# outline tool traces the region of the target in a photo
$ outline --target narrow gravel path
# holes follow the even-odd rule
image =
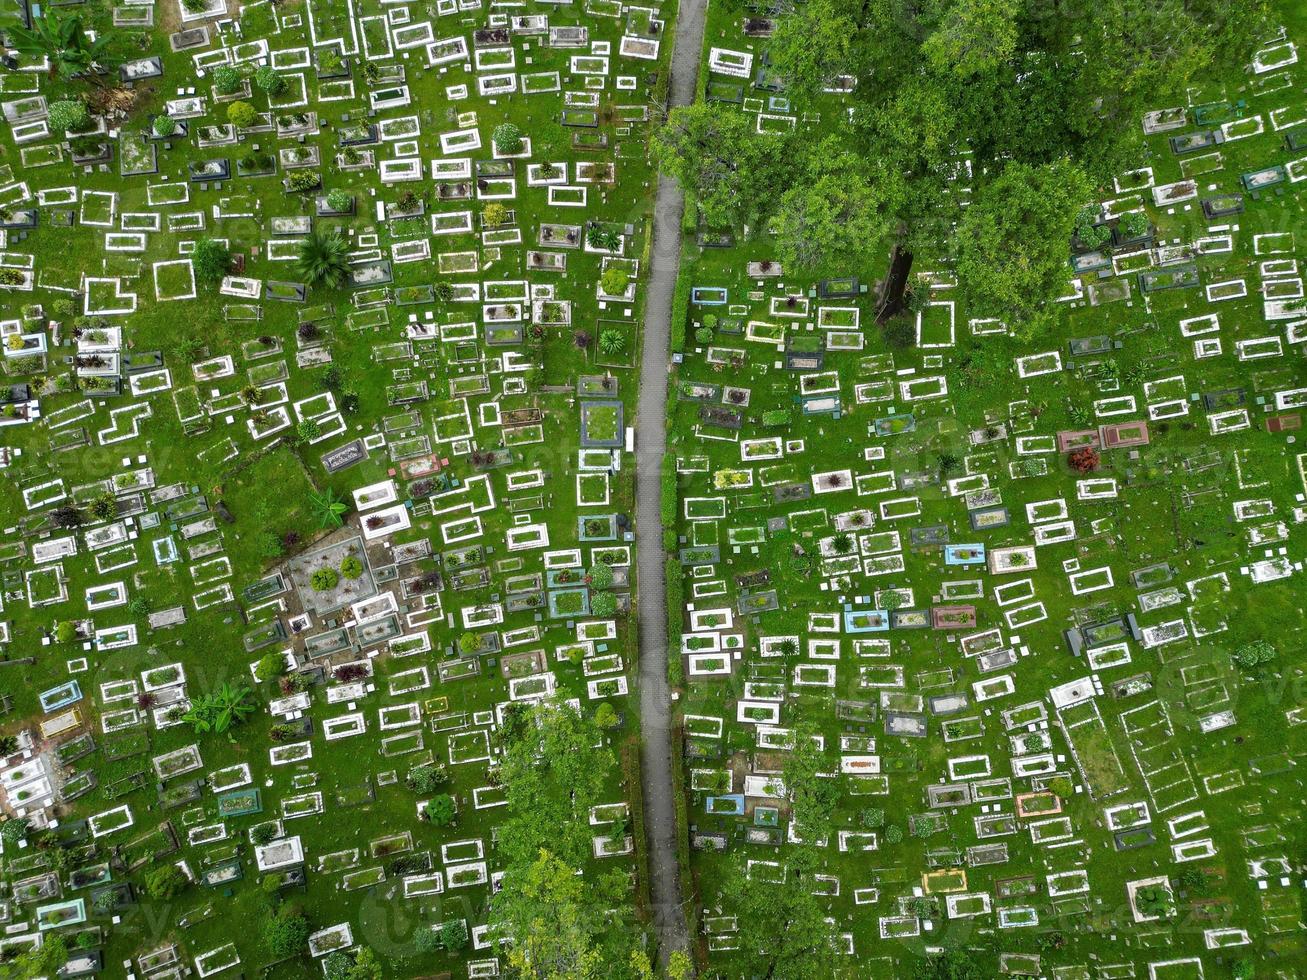
[[[644,820],[654,927],[659,946],[658,959],[663,964],[673,950],[688,950],[689,942],[679,868],[671,752],[680,750],[673,744],[669,687],[667,682],[668,648],[666,589],[661,514],[661,472],[665,453],[671,314],[679,266],[684,197],[676,182],[660,177],[657,184],[636,425],[636,523],[641,719],[641,767]],[[671,106],[693,102],[704,34],[707,0],[682,0],[677,16],[669,90]]]

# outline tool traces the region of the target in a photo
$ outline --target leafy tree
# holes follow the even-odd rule
[[[67,620],[63,620],[58,623],[55,628],[55,641],[61,644],[66,644],[74,642],[78,634],[77,626],[73,621]]]
[[[690,196],[706,224],[717,226],[733,226],[756,223],[772,211],[779,189],[788,186],[796,174],[795,148],[797,139],[791,135],[757,134],[751,117],[723,104],[702,102],[673,108],[666,123],[654,133],[653,145],[655,156],[663,173],[673,177]]]
[[[817,742],[818,731],[811,723],[803,722],[795,726],[791,747],[783,764],[782,778],[791,802],[793,824],[797,835],[809,845],[829,836],[832,828],[832,818],[839,799],[841,782],[829,776],[838,769],[827,750]]]
[[[806,4],[795,6],[791,14],[780,19],[766,48],[773,69],[784,80],[788,96],[803,102],[809,101],[838,75],[858,72],[864,48],[858,43],[857,26],[852,16],[852,6],[842,0],[812,0]]]
[[[567,704],[544,702],[522,714],[522,723],[506,727],[500,777],[507,799],[507,816],[500,829],[500,845],[509,864],[530,865],[544,848],[568,865],[579,866],[590,856],[589,809],[604,799],[606,779],[616,763],[610,750],[603,746],[598,727]]]
[[[574,867],[546,849],[541,849],[535,860],[525,865],[514,863],[505,873],[503,890],[492,898],[490,923],[493,935],[512,939],[507,961],[520,977],[544,979],[597,980],[614,975],[609,971],[629,954],[630,934],[617,926],[618,910],[626,898],[625,876],[617,871],[579,876]]]
[[[934,29],[923,41],[922,50],[931,66],[938,72],[952,72],[963,79],[979,74],[990,74],[1012,58],[1018,39],[1017,18],[1021,5],[1017,0],[955,0],[947,4]]]
[[[307,950],[307,943],[311,928],[309,921],[296,905],[282,905],[274,915],[265,917],[262,934],[264,945],[275,958],[282,959],[300,954]]]
[[[231,268],[231,254],[227,246],[222,242],[209,237],[201,237],[195,244],[191,254],[191,260],[197,278],[206,283],[214,283],[222,279]]]
[[[480,649],[481,645],[481,638],[475,633],[470,631],[461,634],[457,642],[460,652],[466,655],[470,655]]]
[[[51,129],[57,131],[79,131],[85,127],[89,117],[89,113],[85,102],[79,99],[65,99],[50,103],[47,110],[47,120]]]
[[[958,226],[958,274],[973,311],[1015,320],[1014,326],[1030,326],[1044,314],[1044,306],[1064,290],[1068,279],[1065,247],[1073,228],[1076,204],[1089,195],[1088,181],[1080,170],[1065,159],[1039,166],[1012,162],[997,177],[980,189]]]
[[[10,958],[0,960],[0,980],[30,980],[34,977],[55,976],[69,959],[69,951],[64,937],[54,934],[47,934],[39,947],[30,948]]]
[[[807,977],[836,976],[836,933],[813,889],[809,871],[817,862],[809,847],[805,846],[781,865],[782,880],[774,884],[763,884],[749,879],[741,860],[726,881],[724,906],[738,919],[740,975],[747,977],[770,977],[776,980],[800,980]]]
[[[811,156],[805,173],[782,194],[773,227],[776,233],[778,254],[786,264],[809,269],[821,269],[845,263],[850,257],[862,254],[876,242],[884,239],[890,229],[879,185],[873,185],[859,156],[851,150],[841,150],[836,138],[828,138]]]
[[[496,227],[505,223],[508,219],[508,209],[501,202],[493,201],[486,205],[482,212],[482,222],[485,227]]]
[[[903,831],[898,825],[891,825],[885,828],[884,835],[884,840],[890,844],[897,844],[901,842],[903,838]]]
[[[61,77],[68,79],[87,71],[96,62],[102,60],[113,37],[110,32],[100,32],[94,42],[89,39],[80,15],[64,17],[48,10],[33,19],[32,27],[28,28],[20,22],[11,23],[4,28],[9,47],[26,56],[47,59],[49,78]]]
[[[453,919],[442,923],[439,929],[439,935],[441,943],[444,949],[455,952],[466,947],[470,939],[466,919]]]
[[[166,900],[174,898],[184,890],[190,883],[185,874],[175,864],[165,864],[150,869],[144,876],[144,888],[148,896],[156,900]]]
[[[427,763],[410,768],[405,778],[405,783],[408,788],[416,793],[423,794],[431,793],[448,781],[448,775],[444,766],[437,763]]]
[[[327,234],[312,232],[302,240],[299,251],[298,270],[311,286],[321,285],[333,288],[339,287],[345,281],[349,267],[348,255],[350,246],[347,240],[337,233]]]

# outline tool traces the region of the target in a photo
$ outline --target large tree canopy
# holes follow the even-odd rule
[[[958,258],[957,272],[972,312],[1001,318],[1019,324],[1031,324],[1039,317],[1044,301],[1064,290],[1068,277],[1066,254],[1079,203],[1089,194],[1089,184],[1083,173],[1067,160],[1044,165],[1013,163],[1004,168],[995,179],[984,183],[959,225],[957,237]]]
[[[787,185],[795,169],[795,141],[792,136],[756,133],[753,118],[731,107],[708,103],[676,108],[654,137],[654,152],[664,172],[674,177],[693,198],[703,218],[709,225],[741,225],[756,222],[769,212],[779,189]]]
[[[917,253],[956,256],[966,292],[1011,321],[1026,319],[1050,299],[1061,283],[1051,266],[1067,259],[1067,222],[1051,209],[1066,206],[1070,216],[1113,177],[1143,163],[1141,117],[1146,110],[1184,103],[1188,87],[1210,74],[1245,65],[1269,24],[1269,0],[1230,4],[1215,0],[810,0],[783,13],[766,47],[770,73],[783,81],[796,114],[819,108],[833,136],[821,141],[757,134],[752,116],[733,106],[712,104],[675,109],[655,142],[661,166],[696,196],[701,217],[711,225],[753,225],[773,214],[780,258],[822,272],[883,251],[888,236]],[[831,126],[825,88],[839,75],[855,79],[847,126]],[[1010,167],[1055,195],[1041,204],[1003,178]],[[965,187],[981,206],[974,217],[963,219],[958,205]],[[950,237],[960,220],[964,241]]]

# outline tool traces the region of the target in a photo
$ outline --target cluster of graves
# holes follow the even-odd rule
[[[668,593],[687,688],[682,728],[692,862],[702,904],[696,930],[712,965],[729,972],[746,931],[727,881],[742,869],[753,889],[816,894],[860,976],[908,976],[923,951],[957,947],[1003,975],[1110,978],[1295,975],[1303,969],[1304,868],[1295,838],[1303,796],[1304,705],[1288,691],[1300,682],[1307,457],[1297,440],[1307,402],[1301,204],[1307,169],[1307,112],[1299,43],[1283,33],[1268,40],[1244,75],[1144,117],[1149,164],[1122,176],[1068,248],[1068,276],[1056,332],[1023,342],[1000,320],[970,318],[946,262],[913,267],[929,301],[909,320],[914,343],[888,348],[872,318],[877,285],[851,277],[813,281],[773,260],[764,241],[701,233],[690,273],[690,317],[668,419],[677,548]],[[810,128],[846,111],[842,84],[831,84],[819,112],[791,106],[769,73],[762,49],[770,20],[734,12],[708,33],[706,97],[757,117],[757,132]],[[796,831],[792,759],[809,740],[821,751],[820,777],[838,787],[828,834],[810,841]]]
[[[631,424],[642,261],[648,246],[650,105],[666,98],[662,11],[605,0],[529,10],[450,0],[425,5],[352,0],[237,4],[128,0],[85,20],[141,56],[68,80],[33,58],[13,56],[0,74],[0,345],[6,377],[0,389],[2,711],[0,802],[5,814],[1,956],[7,963],[61,938],[71,954],[59,976],[307,975],[259,935],[268,908],[295,904],[312,924],[303,963],[337,977],[368,948],[384,961],[496,977],[508,966],[487,928],[488,900],[503,874],[495,834],[507,800],[496,775],[506,711],[548,700],[567,702],[617,737],[630,718],[628,676],[634,661]],[[597,868],[631,861],[627,787],[615,775],[607,802],[589,814]],[[305,242],[339,234],[346,242],[339,286],[305,272]],[[392,902],[409,935],[378,942],[359,910]],[[215,242],[226,267],[206,274]]]

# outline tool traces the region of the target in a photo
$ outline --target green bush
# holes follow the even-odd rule
[[[510,122],[504,122],[494,128],[492,135],[492,139],[495,148],[500,154],[509,155],[521,152],[523,145],[523,134],[520,128]]]
[[[220,65],[212,70],[211,75],[216,93],[223,95],[230,95],[241,89],[244,77],[240,70],[230,65]]]
[[[47,110],[47,118],[50,129],[54,131],[77,131],[84,128],[89,118],[89,114],[86,104],[80,100],[66,99],[50,103]]]
[[[336,587],[339,580],[338,572],[332,568],[319,568],[312,573],[310,580],[311,589],[321,592],[328,591]]]
[[[188,886],[189,880],[183,872],[176,865],[166,864],[151,869],[144,875],[144,888],[148,896],[157,900],[166,900],[175,897]]]
[[[258,113],[250,103],[242,101],[234,101],[227,106],[227,117],[230,123],[240,128],[250,127],[257,121]]]
[[[345,558],[342,562],[340,568],[340,572],[345,578],[353,580],[362,576],[364,569],[362,562],[356,557],[351,555]]]
[[[307,950],[307,943],[311,928],[308,921],[296,905],[284,905],[273,915],[264,919],[263,934],[264,944],[272,955],[280,959],[297,955]]]
[[[271,65],[265,65],[255,69],[254,78],[256,86],[269,95],[276,95],[284,89],[286,84],[285,80]]]
[[[282,653],[273,652],[265,655],[258,661],[255,670],[255,676],[258,681],[263,682],[270,681],[282,675],[285,671],[285,659]]]

